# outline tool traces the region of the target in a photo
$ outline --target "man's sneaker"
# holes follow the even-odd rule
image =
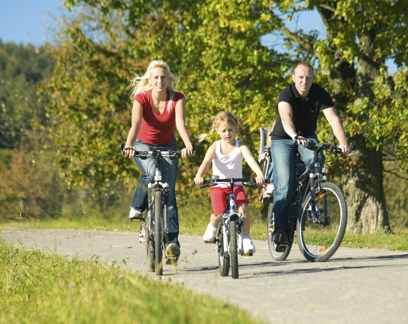
[[[281,229],[278,229],[273,235],[273,241],[276,245],[276,248],[275,248],[277,252],[284,252],[286,249],[289,243],[288,237],[285,231]]]
[[[142,212],[138,210],[133,208],[132,206],[130,209],[129,215],[129,219],[133,221],[141,221],[143,219]]]
[[[208,223],[207,228],[203,236],[203,239],[205,243],[214,243],[215,241],[215,236],[217,228],[218,227],[215,227]]]
[[[250,236],[251,235],[243,235],[242,246],[243,244],[243,254],[246,256],[252,256],[256,251],[256,249]]]

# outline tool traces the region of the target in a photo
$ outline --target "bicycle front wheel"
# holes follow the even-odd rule
[[[224,245],[224,225],[220,224],[220,225],[217,230],[218,257],[219,265],[219,271],[220,275],[224,277],[228,276],[230,267],[230,257],[228,252],[225,252]]]
[[[155,263],[156,275],[162,275],[163,273],[163,219],[162,196],[162,192],[156,189],[154,199],[154,236],[155,258]]]
[[[315,200],[316,210],[314,214],[311,210],[311,193],[308,194],[302,204],[302,208],[298,219],[297,234],[299,248],[304,257],[308,260],[314,262],[314,261],[321,262],[328,260],[336,251],[341,243],[345,233],[347,222],[347,208],[346,201],[342,192],[337,186],[328,182],[320,184],[320,190],[315,192]]]
[[[233,219],[234,220],[230,220],[229,233],[229,250],[231,261],[231,275],[233,279],[237,279],[239,277],[238,262],[238,253],[237,232],[237,220]]]

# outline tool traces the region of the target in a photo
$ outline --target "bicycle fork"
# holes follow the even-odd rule
[[[310,186],[311,190],[310,191],[311,195],[310,200],[310,204],[308,210],[309,216],[313,222],[323,225],[330,225],[330,218],[328,214],[328,210],[327,206],[328,204],[327,199],[327,194],[324,192],[320,192],[316,195],[315,187],[319,178],[322,178],[324,182],[328,177],[323,176],[317,172],[311,172],[310,175]],[[324,214],[323,219],[320,211],[316,203],[318,201],[323,198],[323,209]],[[316,162],[315,165],[315,169],[318,169],[320,167],[320,163]],[[323,172],[328,169],[323,168]]]
[[[239,240],[238,243],[238,252],[243,251],[242,241],[243,229],[243,217],[241,213],[235,213],[231,214],[229,213],[225,213],[223,214],[222,215],[222,219],[223,243],[223,247],[224,251],[222,252],[229,252],[229,248],[230,244],[229,235],[230,231],[229,231],[231,224],[231,219],[235,219],[237,221],[238,227]]]

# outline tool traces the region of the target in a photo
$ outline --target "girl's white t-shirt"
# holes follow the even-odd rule
[[[243,157],[240,150],[240,144],[238,140],[235,140],[235,146],[233,150],[230,154],[226,155],[221,153],[221,139],[220,141],[215,142],[216,146],[215,155],[212,161],[212,171],[213,175],[219,176],[220,179],[227,178],[242,178],[242,171]],[[224,187],[229,187],[229,183],[218,183],[217,186]],[[241,185],[237,181],[236,185]]]

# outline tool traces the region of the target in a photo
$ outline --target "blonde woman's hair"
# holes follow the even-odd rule
[[[151,76],[153,69],[158,68],[162,68],[165,70],[169,80],[167,87],[167,89],[175,91],[175,85],[178,81],[178,77],[170,71],[168,64],[161,60],[155,60],[151,61],[144,75],[141,77],[134,73],[135,77],[131,81],[131,85],[133,88],[131,92],[132,101],[135,96],[139,93],[148,91],[152,89],[152,87],[149,83],[149,79]]]
[[[212,134],[213,132],[217,130],[218,127],[225,123],[229,126],[232,126],[238,133],[238,121],[237,119],[232,113],[223,111],[217,114],[214,118],[212,128],[209,134],[202,134],[197,136],[198,141],[201,142],[208,136]]]

